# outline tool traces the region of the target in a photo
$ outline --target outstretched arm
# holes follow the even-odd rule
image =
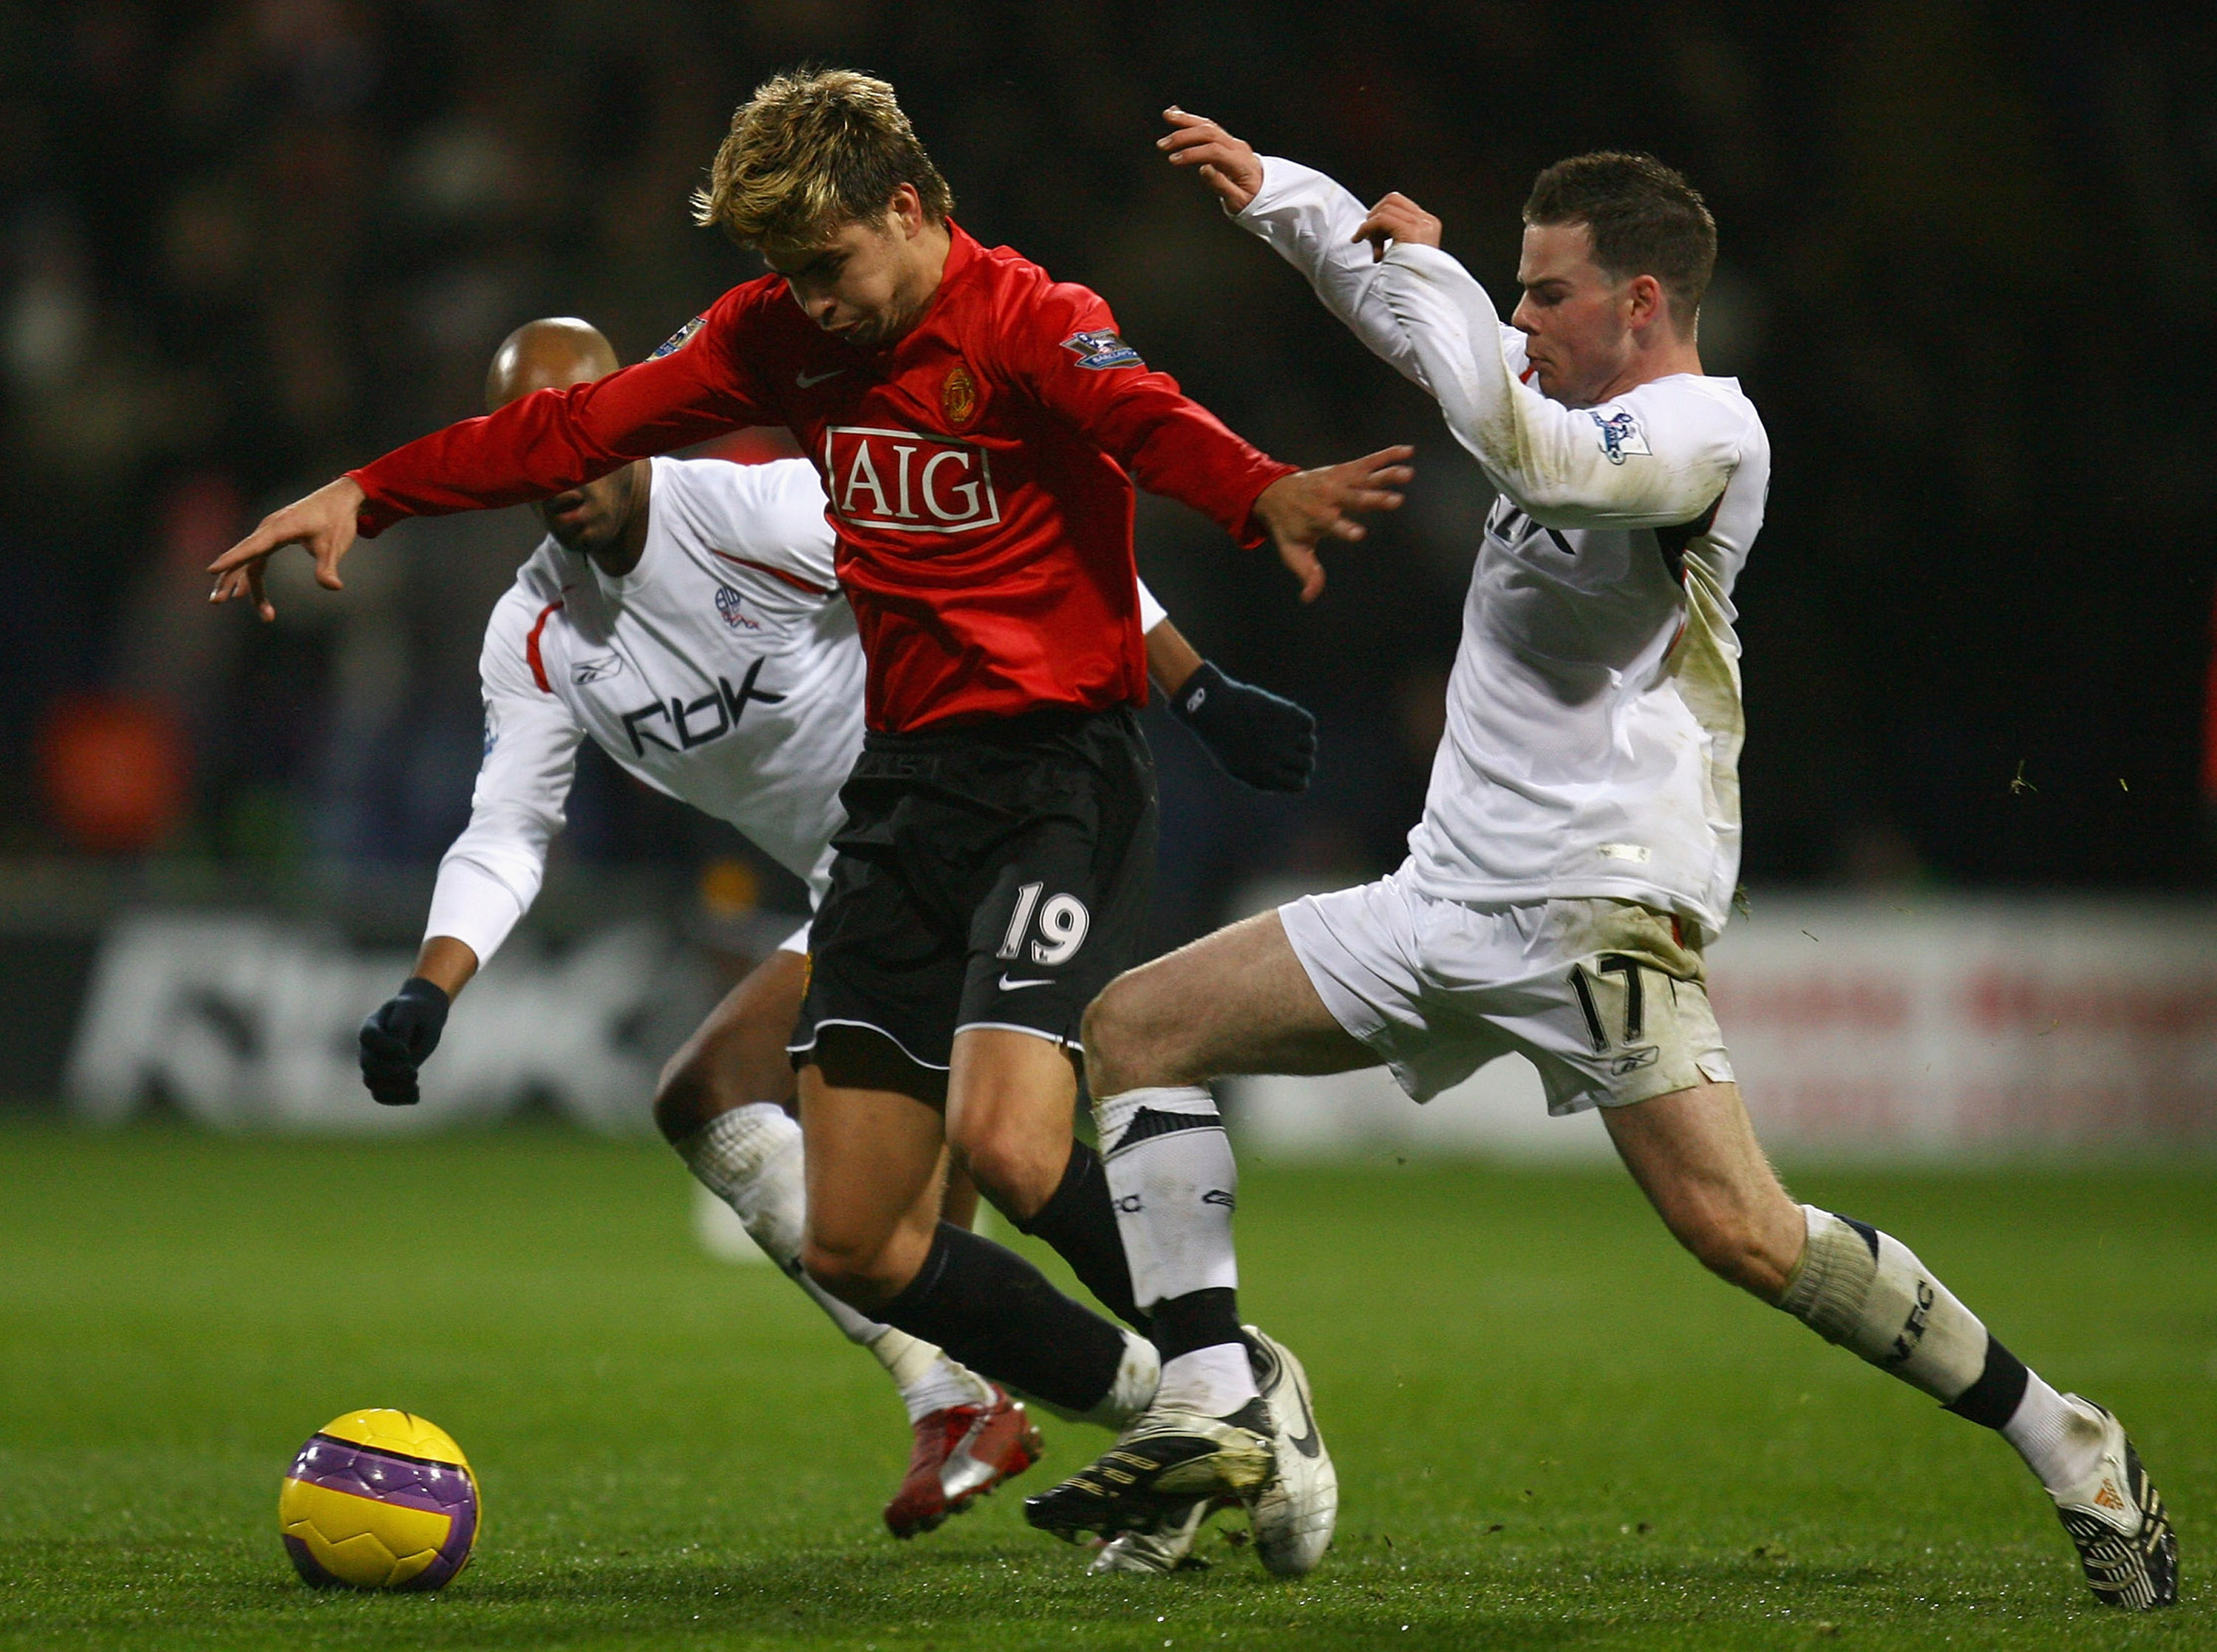
[[[1195,170],[1240,225],[1261,237],[1306,278],[1324,305],[1370,349],[1422,387],[1428,388],[1408,342],[1377,289],[1376,252],[1359,243],[1356,232],[1367,216],[1359,200],[1326,175],[1277,157],[1265,158],[1215,122],[1173,107],[1164,114],[1174,129],[1157,142],[1171,165]]]
[[[1435,397],[1455,439],[1477,459],[1493,485],[1545,526],[1634,527],[1668,525],[1695,518],[1720,495],[1739,454],[1740,424],[1734,416],[1676,417],[1660,429],[1621,408],[1570,409],[1519,380],[1510,354],[1518,346],[1482,287],[1455,260],[1439,250],[1440,221],[1403,195],[1390,194],[1368,211],[1329,176],[1278,157],[1263,158],[1213,122],[1173,109],[1165,114],[1175,129],[1158,142],[1174,164],[1195,168],[1227,208],[1307,277],[1321,299],[1368,347]]]
[[[1379,263],[1378,292],[1401,330],[1453,435],[1476,459],[1495,486],[1543,527],[1628,529],[1681,524],[1701,515],[1722,493],[1741,457],[1747,431],[1745,415],[1704,394],[1676,394],[1651,383],[1601,407],[1572,409],[1519,379],[1503,348],[1499,320],[1489,295],[1459,262],[1430,244],[1396,239]],[[1396,217],[1419,210],[1391,196],[1363,226],[1366,234],[1391,236]]]
[[[632,460],[671,451],[739,426],[781,418],[744,369],[743,287],[719,301],[682,346],[589,383],[534,392],[480,418],[466,420],[394,450],[264,519],[252,533],[212,564],[214,603],[250,596],[264,620],[275,616],[262,590],[262,564],[278,548],[300,543],[314,555],[318,583],[342,589],[338,565],[358,534],[371,536],[403,517],[505,506],[544,498],[607,474]]]
[[[365,1084],[380,1103],[405,1106],[417,1101],[419,1069],[437,1047],[453,998],[496,952],[536,898],[551,839],[560,829],[582,731],[565,706],[530,679],[525,632],[513,599],[503,601],[489,630],[484,663],[487,719],[485,757],[472,795],[471,823],[442,858],[415,971],[393,996],[366,1020],[359,1032],[359,1058]]]

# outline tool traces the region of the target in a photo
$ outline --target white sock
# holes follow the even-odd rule
[[[1217,1417],[1228,1415],[1257,1396],[1257,1391],[1244,1344],[1216,1344],[1178,1355],[1164,1363],[1156,1403],[1164,1408],[1183,1409]]]
[[[2068,1492],[2091,1477],[2099,1468],[2106,1429],[2090,1407],[2072,1404],[2036,1373],[2029,1372],[2026,1390],[2013,1416],[2000,1431],[2051,1493]]]
[[[1104,1167],[1133,1277],[1135,1299],[1142,1308],[1205,1288],[1237,1288],[1237,1266],[1232,1230],[1238,1180],[1236,1164],[1212,1095],[1200,1086],[1137,1089],[1096,1100],[1095,1112]]]
[[[2003,1434],[2052,1494],[2070,1491],[2095,1474],[2107,1430],[2090,1406],[2072,1403],[2004,1349],[1994,1347],[1987,1328],[1935,1279],[1916,1255],[1890,1236],[1813,1206],[1803,1206],[1808,1236],[1804,1258],[1777,1305],[1806,1322],[1821,1335]],[[1981,1415],[1972,1391],[1988,1371],[1991,1347],[1993,1358],[2024,1372],[2023,1392],[2006,1421]]]
[[[936,1347],[889,1326],[869,1346],[899,1389],[911,1425],[935,1412],[959,1406],[984,1406],[992,1403],[992,1387]]]
[[[1931,1274],[1914,1253],[1890,1236],[1811,1205],[1803,1205],[1807,1236],[1804,1256],[1777,1306],[1806,1322],[1820,1335],[1949,1405],[1978,1382],[1985,1368],[1989,1338],[1986,1328]]]
[[[726,1111],[674,1146],[698,1180],[732,1209],[755,1242],[826,1314],[849,1341],[870,1349],[899,1386],[911,1421],[950,1404],[984,1403],[991,1397],[989,1386],[932,1345],[865,1316],[809,1279],[800,1263],[805,1212],[802,1135],[799,1125],[775,1103],[753,1103]]]
[[[1212,1094],[1201,1086],[1137,1088],[1095,1100],[1095,1114],[1105,1173],[1131,1271],[1135,1300],[1144,1310],[1202,1290],[1236,1290],[1238,1273],[1232,1230],[1238,1182],[1237,1166]],[[1221,1416],[1238,1409],[1257,1393],[1242,1342],[1227,1342],[1196,1349],[1164,1362],[1159,1401]]]

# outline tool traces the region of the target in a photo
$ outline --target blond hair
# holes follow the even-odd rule
[[[880,220],[900,183],[915,187],[927,218],[942,222],[953,212],[952,193],[919,142],[888,83],[853,71],[801,69],[772,77],[738,111],[711,166],[708,186],[692,196],[697,224],[720,226],[743,244],[817,245],[849,222]]]

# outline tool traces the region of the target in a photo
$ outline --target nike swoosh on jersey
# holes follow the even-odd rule
[[[805,389],[843,373],[847,369],[833,369],[827,372],[812,375],[804,373],[797,373],[795,381],[797,387]]]
[[[999,978],[997,984],[1001,990],[1015,990],[1053,983],[1053,978],[1012,980],[1004,972]]]

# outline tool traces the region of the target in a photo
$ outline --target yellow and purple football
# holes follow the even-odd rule
[[[314,1587],[429,1591],[443,1587],[468,1563],[479,1529],[479,1500],[474,1476],[459,1446],[445,1432],[424,1419],[397,1409],[364,1409],[341,1415],[309,1439],[289,1467],[280,1494],[279,1515],[283,1545],[303,1581]]]

